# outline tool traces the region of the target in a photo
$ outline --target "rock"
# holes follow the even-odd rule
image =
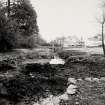
[[[34,78],[35,77],[32,73],[28,74],[32,77],[30,78]]]
[[[99,82],[99,80],[100,79],[96,78],[91,79],[96,82]]]
[[[74,78],[68,78],[68,84],[72,84],[70,83],[76,84],[77,80]]]
[[[69,100],[68,94],[65,92],[63,95],[59,96],[55,96],[51,95],[47,98],[40,100],[41,101],[33,104],[34,105],[59,105],[60,101],[62,100],[66,101]]]
[[[81,81],[83,80],[80,78],[76,80]]]
[[[87,81],[94,82],[99,82],[99,79],[97,78],[88,77],[84,79]]]
[[[80,105],[80,103],[78,102],[76,102],[75,105]]]
[[[69,100],[68,94],[66,93],[62,94],[64,95],[59,96],[59,99],[62,100],[66,101]]]
[[[60,98],[56,96],[50,95],[49,97],[41,100],[40,105],[59,105],[60,101]],[[36,104],[34,105],[38,105],[40,104]]]
[[[85,80],[88,81],[92,82],[93,81],[91,77],[86,77]]]
[[[56,96],[55,95],[52,99],[54,105],[59,105],[60,101],[60,98]]]
[[[100,80],[105,81],[105,77],[101,77]]]
[[[42,100],[41,105],[54,105],[52,101],[52,97],[54,96],[51,95],[47,98]]]
[[[70,85],[67,89],[67,91],[66,89],[67,94],[71,95],[75,94],[77,90],[77,86],[75,85]]]

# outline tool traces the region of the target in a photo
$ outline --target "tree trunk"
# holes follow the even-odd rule
[[[102,23],[102,46],[104,55],[105,57],[105,51],[104,38],[104,23]]]
[[[8,0],[8,18],[10,15],[10,0]]]

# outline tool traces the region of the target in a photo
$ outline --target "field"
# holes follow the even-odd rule
[[[101,105],[105,105],[105,59],[102,54],[102,49],[100,48],[83,48],[81,49],[77,48],[75,48],[70,49],[64,49],[57,52],[57,55],[61,58],[65,60],[65,65],[51,65],[48,63],[54,54],[48,49],[39,49],[29,50],[23,49],[15,50],[11,52],[0,54],[0,90],[1,94],[0,101],[0,105],[46,105],[43,101],[47,102],[47,105]],[[69,95],[69,96],[68,100],[58,98],[61,97],[65,93],[67,89],[70,84],[68,84],[68,78],[73,78],[77,81],[75,84],[77,87],[77,92],[73,95]]]
[[[65,48],[65,50],[77,50],[83,52],[87,52],[89,54],[103,54],[103,49],[100,47],[97,47],[93,48]]]

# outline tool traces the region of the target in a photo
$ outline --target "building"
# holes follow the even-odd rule
[[[87,39],[86,44],[87,47],[98,47],[102,45],[102,38],[100,34],[97,35]]]
[[[64,47],[82,47],[86,44],[85,43],[82,38],[80,39],[75,36],[71,36],[67,37],[64,43]]]
[[[80,39],[75,36],[67,36],[69,37],[64,37],[58,38],[54,41],[59,45],[60,45],[64,47],[81,47],[85,46],[85,43],[82,38]]]

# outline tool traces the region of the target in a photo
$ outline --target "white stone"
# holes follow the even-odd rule
[[[43,99],[40,101],[40,105],[59,105],[60,101],[60,100],[59,96],[55,96],[51,95],[47,98]]]
[[[76,84],[77,80],[74,78],[68,78],[68,84],[72,83],[75,84]]]
[[[47,105],[47,103],[49,103],[51,101],[50,98],[48,98],[44,99],[41,103],[43,105]]]
[[[40,102],[35,103],[32,105],[59,105],[61,99],[66,100],[68,100],[68,95],[66,94],[64,94],[60,96],[55,96],[51,95],[47,98],[41,99]]]
[[[30,78],[34,78],[35,77],[32,73],[28,74],[32,77]]]
[[[79,102],[74,103],[77,105],[79,105]]]
[[[66,93],[62,94],[64,95],[59,96],[59,99],[62,100],[66,101],[69,100],[68,94]]]
[[[76,89],[69,89],[68,88],[67,93],[71,95],[76,93]]]
[[[85,80],[88,81],[92,82],[93,81],[91,77],[86,77]]]
[[[80,78],[76,80],[81,81],[83,80]]]
[[[54,105],[53,102],[52,98],[53,100],[53,96],[51,94],[49,97],[42,100],[41,105]]]
[[[75,85],[70,85],[67,89],[67,91],[66,89],[67,94],[71,94],[71,95],[76,93],[77,89],[77,86]]]
[[[60,98],[56,96],[54,96],[52,100],[54,105],[59,105],[60,101]]]
[[[105,81],[105,77],[101,77],[100,80]]]
[[[98,82],[99,82],[99,79],[97,78],[93,78],[93,81]]]

